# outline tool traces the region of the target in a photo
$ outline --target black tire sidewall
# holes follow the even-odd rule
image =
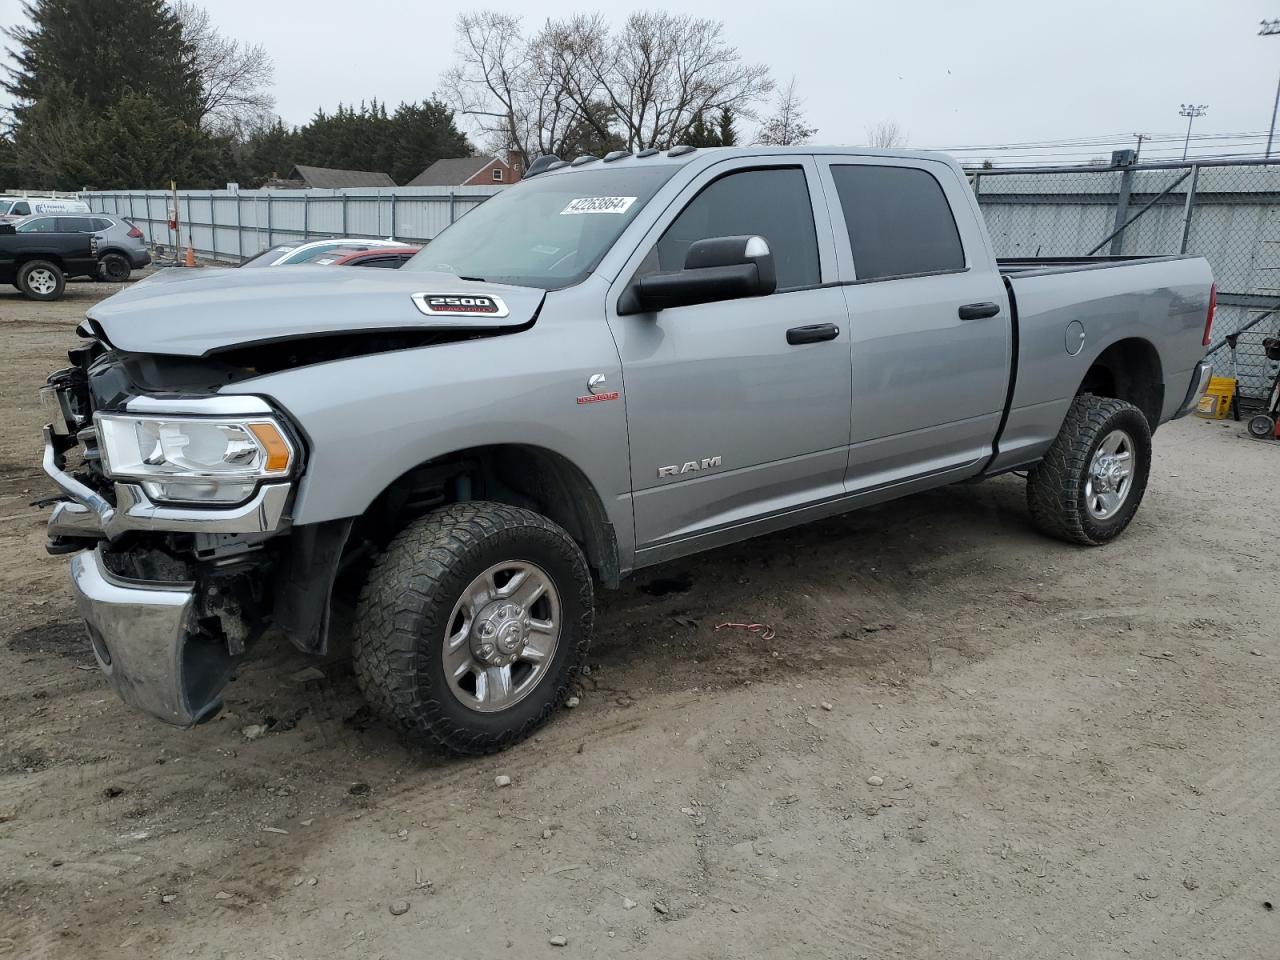
[[[65,289],[65,276],[56,264],[46,261],[33,260],[23,264],[18,273],[15,284],[24,296],[33,300],[47,302],[57,300],[62,296]],[[41,294],[31,289],[28,281],[29,275],[37,269],[47,269],[53,272],[57,280],[57,286],[51,294]]]
[[[127,257],[117,252],[110,252],[103,255],[100,262],[102,277],[106,282],[121,283],[126,281],[131,273],[132,267]],[[110,263],[120,263],[122,270],[121,276],[117,277],[111,276]]]
[[[1260,439],[1269,439],[1274,435],[1275,427],[1275,421],[1270,417],[1266,415],[1256,415],[1250,419],[1248,426],[1248,431],[1251,436]],[[1264,426],[1263,432],[1259,432],[1254,429],[1254,424],[1260,424]]]
[[[1095,545],[1109,542],[1126,529],[1140,505],[1149,480],[1152,457],[1152,440],[1149,425],[1144,415],[1134,407],[1126,407],[1110,415],[1098,430],[1090,445],[1084,464],[1084,472],[1077,480],[1077,507],[1084,532]],[[1099,520],[1090,515],[1085,495],[1089,467],[1098,449],[1107,436],[1117,429],[1124,431],[1132,441],[1135,455],[1131,483],[1121,510],[1107,520]]]
[[[353,660],[357,681],[370,706],[401,731],[420,741],[432,741],[458,754],[476,755],[494,752],[521,740],[551,718],[579,673],[591,640],[594,597],[590,569],[580,547],[566,531],[547,518],[530,510],[494,502],[472,501],[438,509],[411,522],[389,544],[373,565],[358,605],[353,641]],[[535,688],[509,708],[492,714],[472,710],[455,694],[447,679],[442,657],[450,618],[460,595],[482,572],[498,564],[521,561],[537,565],[553,583],[560,600],[561,631],[556,649]]]
[[[447,723],[488,738],[503,739],[513,728],[520,729],[538,722],[549,708],[557,704],[568,685],[575,679],[580,666],[576,651],[581,640],[582,620],[590,615],[582,606],[574,560],[559,544],[538,529],[480,545],[445,578],[438,593],[427,602],[422,613],[417,676],[423,695],[420,701]],[[541,568],[553,582],[560,598],[562,629],[551,663],[538,685],[512,708],[495,713],[483,713],[470,709],[457,699],[445,676],[442,659],[447,622],[461,593],[481,572],[498,563],[517,560],[530,562]]]

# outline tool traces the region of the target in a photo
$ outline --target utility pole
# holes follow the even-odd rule
[[[1148,138],[1148,135],[1141,133],[1135,133],[1134,135],[1137,141],[1134,157],[1134,162],[1136,163],[1140,157],[1141,146],[1143,141]]]
[[[1184,151],[1182,159],[1185,161],[1187,159],[1191,130],[1194,119],[1203,115],[1207,112],[1208,105],[1203,105],[1181,104],[1179,112],[1180,115],[1188,118],[1188,123],[1186,136],[1184,140]]]
[[[1277,110],[1280,106],[1280,79],[1278,79],[1271,120],[1269,128],[1265,156],[1269,159],[1272,149],[1272,145],[1277,116]],[[1280,34],[1280,19],[1260,21],[1259,36],[1268,36]]]

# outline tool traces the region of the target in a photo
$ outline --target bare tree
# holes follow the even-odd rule
[[[803,105],[804,101],[796,94],[796,80],[794,75],[785,87],[778,89],[774,114],[766,120],[756,140],[761,144],[775,146],[799,145],[808,142],[817,131],[815,128],[807,126]]]
[[[183,38],[191,45],[194,67],[201,80],[200,122],[203,126],[217,132],[242,131],[261,125],[270,118],[274,108],[274,99],[268,91],[273,79],[274,68],[273,61],[263,46],[224,37],[212,22],[207,9],[190,0],[175,0],[171,7],[182,26]]]
[[[752,106],[773,87],[766,67],[744,63],[738,51],[723,40],[720,22],[669,13],[635,13],[615,33],[599,13],[548,22],[527,40],[521,33],[519,18],[484,11],[458,17],[457,63],[444,75],[444,94],[459,113],[472,118],[482,136],[520,150],[527,160],[540,153],[560,153],[578,143],[618,144],[630,150],[678,144],[699,115],[710,115],[728,107],[741,116],[752,116]]]
[[[723,25],[715,20],[660,12],[633,13],[616,36],[588,53],[587,59],[629,149],[666,148],[677,144],[699,116],[713,115],[726,107],[743,116],[754,117],[754,105],[773,88],[767,66],[745,63],[737,49],[723,41]]]
[[[907,146],[907,133],[893,120],[880,120],[876,124],[866,127],[866,133],[869,146],[877,148],[890,149],[901,148]]]
[[[443,77],[443,94],[459,114],[468,117],[488,147],[497,151],[511,148],[521,153],[526,165],[540,153],[558,153],[565,134],[579,119],[575,99],[568,93],[573,81],[564,75],[573,69],[573,58],[567,51],[569,44],[562,28],[549,24],[530,41],[523,36],[520,17],[491,11],[459,15],[457,20],[456,63]]]

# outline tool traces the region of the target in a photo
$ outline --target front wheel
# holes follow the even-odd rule
[[[1043,532],[1068,541],[1088,545],[1101,545],[1117,537],[1130,523],[1141,502],[1149,477],[1152,451],[1150,428],[1144,415],[1135,406],[1121,400],[1082,394],[1074,399],[1058,435],[1041,463],[1029,473],[1027,491],[1028,505],[1033,521]]]
[[[593,598],[591,577],[581,550],[565,531],[538,513],[497,503],[473,502],[442,508],[407,525],[374,565],[359,601],[352,658],[358,683],[372,707],[400,729],[462,754],[480,754],[502,749],[529,735],[551,716],[580,670],[591,638]]]

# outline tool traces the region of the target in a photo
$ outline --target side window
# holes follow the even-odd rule
[[[492,180],[495,182],[499,182],[503,181],[503,171],[499,168],[494,168],[492,171]]]
[[[57,217],[58,225],[59,232],[93,232],[94,228],[92,218],[84,217]]]
[[[10,215],[17,216],[25,216],[30,215],[31,211],[30,204],[25,201],[18,201],[13,206],[10,212]]]
[[[42,217],[28,220],[23,223],[17,228],[18,232],[31,233],[52,233],[57,232],[56,221],[54,217]]]
[[[820,284],[820,268],[816,232],[809,192],[803,170],[790,167],[775,167],[731,173],[712,182],[693,199],[670,225],[641,268],[640,273],[676,271],[682,269],[689,246],[697,240],[724,236],[759,235],[767,241],[775,261],[778,291],[814,286]]]
[[[112,228],[112,221],[105,218],[92,218],[93,230],[96,232],[106,231]]]
[[[956,224],[942,187],[930,173],[916,168],[862,165],[832,165],[831,170],[849,235],[858,280],[870,280],[964,269],[964,254]]]

